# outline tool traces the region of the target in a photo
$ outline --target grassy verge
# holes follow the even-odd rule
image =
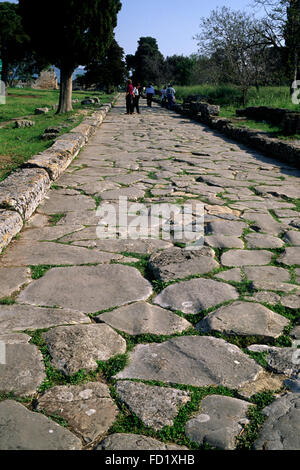
[[[35,126],[22,129],[14,129],[12,121],[0,128],[0,181],[4,179],[14,170],[34,155],[43,151],[48,148],[53,144],[54,140],[42,140],[41,137],[47,127],[62,126],[60,135],[65,133],[80,124],[84,116],[80,113],[81,109],[86,109],[91,112],[98,108],[91,106],[82,106],[80,102],[73,105],[74,111],[61,115],[55,115],[56,111],[52,109],[46,115],[33,115],[35,108],[40,107],[50,107],[58,103],[59,97],[59,91],[46,91],[27,89],[8,89],[7,104],[0,106],[0,124],[7,122],[11,119],[16,118],[27,118],[35,121]],[[109,95],[93,92],[73,92],[73,99],[79,99],[80,101],[89,95],[94,95],[100,97],[101,103],[112,101],[114,95]]]

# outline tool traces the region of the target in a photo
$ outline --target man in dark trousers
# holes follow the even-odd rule
[[[152,84],[146,88],[147,104],[148,107],[152,107],[152,102],[154,94],[155,96],[155,91],[153,85],[152,87]]]
[[[142,92],[141,86],[139,83],[135,88],[134,86],[133,94],[134,92],[133,107],[133,113],[136,108],[137,113],[140,114],[139,103],[139,102],[141,95],[141,90]]]

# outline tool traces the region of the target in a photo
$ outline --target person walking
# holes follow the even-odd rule
[[[141,95],[141,91],[142,89],[140,84],[138,84],[133,90],[134,95],[133,102],[133,113],[136,108],[137,113],[140,114],[139,102]]]
[[[146,89],[147,105],[148,107],[152,107],[152,101],[155,94],[155,92],[154,88],[151,83]]]
[[[165,87],[161,90],[161,106],[164,107],[165,107],[167,100],[166,96],[167,86],[163,86]]]
[[[174,88],[173,88],[171,84],[170,83],[166,91],[167,102],[167,106],[169,110],[172,110],[175,102],[175,96],[176,92]]]
[[[126,115],[133,114],[133,98],[134,94],[133,93],[133,89],[132,80],[129,79],[127,82],[126,95]]]

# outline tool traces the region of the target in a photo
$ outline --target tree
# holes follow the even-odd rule
[[[38,0],[19,0],[19,10],[22,17],[25,30],[30,36],[37,51],[51,63],[60,69],[60,95],[58,113],[64,113],[72,110],[72,76],[75,69],[80,65],[85,65],[92,60],[100,59],[105,53],[113,38],[113,31],[117,23],[117,15],[121,7],[120,0],[52,0],[50,1],[45,15],[45,3]]]
[[[248,91],[251,85],[256,84],[259,66],[262,61],[266,45],[260,38],[258,22],[253,16],[241,11],[235,11],[223,6],[223,8],[212,11],[209,17],[201,19],[201,33],[196,36],[199,48],[199,52],[209,57],[212,57],[217,54],[222,60],[222,72],[227,80],[237,85],[241,88],[243,105],[245,105]]]
[[[191,83],[192,73],[194,68],[196,64],[196,59],[192,56],[190,57],[175,55],[166,58],[165,63],[165,74],[167,81],[175,83],[181,86],[190,85]]]
[[[164,58],[158,48],[157,39],[150,37],[141,37],[138,42],[138,47],[134,56],[130,55],[126,56],[127,67],[132,73],[132,77],[135,83],[142,83],[146,85],[151,83],[159,85],[161,84],[164,77]]]
[[[24,52],[24,48],[28,47],[29,43],[29,38],[24,31],[21,18],[18,14],[18,5],[7,2],[2,2],[0,5],[0,57],[3,63],[2,79],[6,84],[9,79],[9,72],[12,72],[17,65],[19,60],[23,59]]]
[[[120,85],[126,80],[126,70],[124,58],[124,51],[114,38],[105,56],[98,61],[93,61],[86,66],[87,73],[82,77],[81,81],[88,85],[96,84],[97,88],[106,88],[107,93],[111,93],[111,88]]]

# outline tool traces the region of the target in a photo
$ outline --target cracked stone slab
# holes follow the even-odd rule
[[[20,241],[9,248],[1,258],[1,264],[4,266],[19,266],[42,265],[75,265],[95,263],[109,263],[115,257],[108,253],[89,250],[85,248],[49,242],[40,242]]]
[[[83,226],[79,226],[74,226],[49,226],[38,228],[34,228],[23,230],[20,236],[22,241],[26,240],[27,241],[54,241],[74,232],[76,232],[84,228]],[[39,216],[39,214],[36,215]]]
[[[72,375],[82,369],[89,370],[93,370],[97,369],[98,365],[96,361],[107,361],[111,358],[119,354],[124,354],[126,350],[126,341],[110,327],[104,324],[93,324],[89,325],[61,326],[42,334],[52,359],[53,366],[67,375]]]
[[[19,212],[22,218],[26,220],[31,216],[45,196],[50,187],[50,179],[47,172],[45,170],[36,168],[24,169],[17,170],[0,183],[0,191],[1,195],[0,200],[0,207],[5,208],[10,208]]]
[[[292,394],[288,393],[274,401],[271,405],[263,409],[263,413],[267,418],[260,431],[258,439],[254,443],[254,450],[300,450],[300,394]]]
[[[34,395],[46,377],[44,364],[42,355],[36,346],[28,343],[19,335],[15,335],[15,342],[13,336],[9,338],[7,342],[3,339],[5,346],[5,363],[0,365],[0,392],[5,393],[13,393],[19,396],[25,396]]]
[[[190,394],[187,392],[175,389],[156,386],[152,386],[128,381],[118,381],[116,385],[116,390],[121,399],[135,415],[143,421],[145,425],[151,427],[157,431],[161,429],[165,426],[172,426],[175,418],[177,415],[181,407],[190,401]]]
[[[236,439],[244,429],[245,425],[249,424],[249,420],[247,416],[251,404],[239,399],[225,396],[212,395],[203,399],[201,403],[201,413],[188,421],[185,427],[185,433],[191,441],[199,443],[200,445],[209,444],[210,446],[224,450],[234,450],[237,445]]]
[[[267,353],[266,358],[268,369],[277,374],[282,374],[288,377],[296,377],[296,378],[300,376],[299,363],[299,359],[300,355],[298,349],[291,347],[286,347],[282,348],[278,347],[263,345],[253,345],[248,347],[249,351],[259,352],[263,352]]]
[[[103,322],[118,330],[123,331],[131,335],[153,334],[158,335],[171,335],[176,333],[180,333],[192,327],[192,324],[186,320],[174,314],[169,311],[145,302],[138,302],[130,305],[122,307],[113,311],[104,313],[95,318],[98,322]]]
[[[289,247],[285,249],[284,253],[280,255],[277,259],[277,261],[286,265],[292,266],[293,265],[300,265],[300,251],[299,247]]]
[[[163,281],[167,281],[175,279],[182,279],[191,275],[198,274],[205,274],[219,267],[219,264],[213,259],[214,255],[214,251],[209,248],[205,247],[196,251],[186,250],[175,247],[152,255],[149,260],[149,267],[153,273],[155,278]]]
[[[150,283],[143,278],[138,270],[131,267],[120,265],[100,265],[98,266],[87,266],[64,268],[54,268],[47,272],[44,277],[34,282],[22,291],[18,298],[19,302],[27,304],[45,306],[57,306],[80,311],[87,314],[99,312],[103,310],[107,310],[113,307],[126,305],[132,302],[147,300],[152,293],[152,288]]]
[[[4,248],[8,245],[15,235],[17,235],[21,230],[23,226],[23,221],[20,215],[16,212],[5,210],[0,210],[0,254]]]
[[[278,235],[283,231],[283,225],[277,222],[270,214],[266,213],[262,214],[263,213],[247,212],[243,214],[243,218],[245,218],[249,220],[254,222],[254,227],[257,227],[261,232],[265,232],[265,233],[277,236]]]
[[[272,261],[273,253],[263,250],[230,250],[223,254],[221,258],[221,264],[224,266],[232,267],[230,266],[239,267],[255,265],[267,265]]]
[[[289,320],[259,304],[239,301],[220,308],[215,311],[210,313],[196,325],[197,329],[204,333],[219,332],[223,334],[245,336],[256,336],[264,338],[268,340],[277,338],[284,332],[284,328],[289,325]]]
[[[53,190],[46,199],[42,202],[38,208],[39,212],[49,215],[59,213],[63,213],[75,211],[85,211],[92,210],[96,208],[96,203],[94,199],[90,197],[75,192],[75,194],[60,194],[61,191]]]
[[[267,234],[251,233],[252,234],[248,234],[245,238],[247,244],[247,248],[250,249],[261,248],[272,249],[281,248],[284,244],[284,242],[279,238]]]
[[[245,354],[236,346],[228,343],[224,340],[205,336],[189,336],[187,337],[177,337],[160,344],[139,344],[130,354],[129,365],[116,375],[116,379],[129,379],[154,380],[166,383],[192,385],[197,387],[222,385],[234,389],[238,389],[249,383],[255,382],[263,370],[255,361]]]
[[[59,416],[65,419],[73,431],[80,435],[87,443],[93,441],[100,436],[107,432],[115,421],[119,412],[117,407],[110,395],[108,386],[102,383],[90,382],[82,385],[66,386],[57,386],[52,388],[39,398],[37,409],[40,411],[44,410],[49,415]]]
[[[30,411],[26,407],[19,403],[11,400],[5,400],[0,403],[0,450],[79,450],[82,448],[81,441],[68,430],[41,414]]]
[[[155,439],[141,435],[129,434],[113,434],[104,439],[98,446],[95,450],[116,451],[138,451],[143,450],[147,451],[152,450],[160,450],[164,451],[169,450],[188,450],[187,447],[174,444],[166,444],[159,441]]]
[[[28,283],[31,280],[30,269],[26,267],[9,267],[5,268],[0,268],[0,277],[1,281],[0,288],[0,298],[7,297],[13,293],[19,290],[23,285]]]
[[[15,304],[13,305],[0,305],[0,329],[1,333],[30,330],[45,329],[61,325],[88,324],[92,322],[86,315],[80,312],[64,309],[57,309],[41,308],[32,306]]]
[[[197,314],[202,311],[227,301],[230,300],[235,300],[240,296],[234,287],[224,283],[208,279],[202,279],[200,278],[171,285],[166,288],[154,299],[153,303],[158,305],[164,308],[168,308],[175,311],[181,311],[186,314]]]

